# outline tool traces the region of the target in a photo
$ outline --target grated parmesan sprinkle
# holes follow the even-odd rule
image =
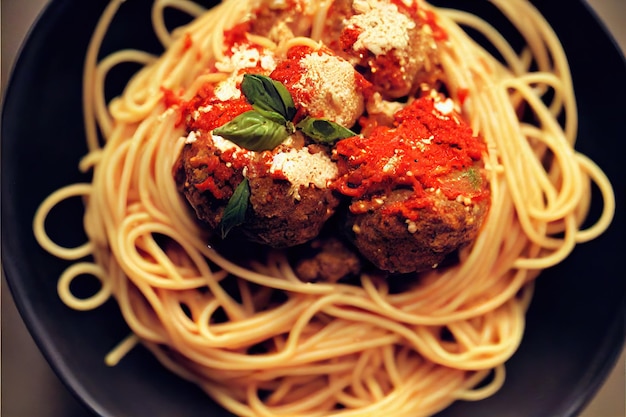
[[[310,153],[308,147],[298,149],[291,149],[288,151],[276,153],[273,158],[272,164],[270,168],[270,173],[281,172],[292,183],[291,192],[297,200],[299,197],[298,190],[301,186],[308,187],[312,185],[321,189],[326,188],[329,181],[337,177],[338,173],[338,168],[331,160],[328,155],[321,153]]]
[[[445,99],[447,100],[441,101],[435,101],[434,106],[436,110],[437,110],[444,115],[449,115],[455,110],[455,106],[453,101],[449,98]]]
[[[312,53],[302,58],[300,62],[305,71],[298,83],[294,84],[293,88],[305,91],[313,90],[316,92],[309,103],[303,103],[311,113],[318,117],[323,117],[344,126],[351,127],[364,111],[363,95],[357,91],[356,79],[354,67],[347,61],[332,55],[316,53]]]
[[[197,134],[195,131],[191,131],[185,139],[185,143],[187,144],[191,144],[197,141]]]
[[[212,141],[213,141],[213,145],[222,152],[225,152],[229,150],[233,149],[236,151],[242,151],[243,149],[233,142],[220,136],[216,135],[211,135]]]
[[[273,54],[265,49],[262,54],[258,48],[251,47],[250,45],[238,45],[231,48],[232,56],[226,56],[221,60],[215,63],[215,67],[221,72],[230,73],[246,68],[252,68],[256,67],[260,64],[262,69],[270,72],[276,67],[276,63]]]
[[[404,14],[400,12],[396,5],[382,0],[355,0],[353,4],[353,9],[358,13],[347,20],[346,25],[349,28],[358,28],[362,30],[352,48],[356,51],[366,49],[378,56],[389,52],[394,49],[398,51],[406,51],[409,46],[409,30],[413,29],[417,26],[414,21]]]
[[[225,80],[217,84],[215,91],[215,96],[221,101],[226,101],[234,99],[237,99],[241,97],[241,92],[237,84],[241,82],[242,77],[234,75],[229,77]]]
[[[221,101],[226,101],[241,98],[241,92],[238,86],[241,82],[244,74],[240,74],[241,70],[249,68],[255,68],[259,66],[269,74],[276,66],[276,62],[274,56],[271,52],[264,50],[261,52],[256,48],[251,47],[248,45],[238,45],[231,48],[232,56],[226,56],[215,64],[216,69],[222,72],[231,73],[229,77],[217,84],[215,91],[216,97]]]

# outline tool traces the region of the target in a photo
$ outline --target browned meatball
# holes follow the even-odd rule
[[[345,242],[335,237],[322,237],[312,241],[304,248],[305,252],[297,256],[298,261],[295,268],[298,276],[304,281],[318,281],[335,282],[343,278],[356,275],[361,271],[361,260],[356,252],[345,244]]]
[[[461,247],[473,241],[478,233],[488,206],[486,201],[470,206],[441,195],[434,197],[432,207],[420,209],[417,220],[407,222],[406,218],[399,214],[388,215],[385,210],[388,206],[411,198],[412,190],[397,190],[390,193],[382,206],[363,214],[348,214],[347,226],[351,231],[352,238],[362,255],[369,260],[380,269],[396,273],[409,273],[437,267],[447,256]]]
[[[290,142],[271,151],[257,152],[247,151],[221,138],[206,134],[194,134],[194,140],[186,144],[176,164],[175,177],[179,187],[199,219],[207,224],[210,229],[218,229],[223,219],[224,211],[236,188],[245,178],[248,182],[250,193],[244,223],[238,227],[249,240],[278,248],[299,245],[317,236],[325,222],[333,213],[339,202],[338,196],[321,183],[336,176],[335,167],[322,146],[305,146]],[[313,176],[300,176],[296,182],[286,167],[295,164],[303,164],[300,168],[305,172],[313,172]]]
[[[489,192],[488,183],[482,171],[482,155],[486,148],[481,139],[473,136],[471,128],[449,107],[453,104],[434,95],[418,99],[396,114],[394,127],[379,126],[371,131],[368,137],[354,137],[340,141],[335,149],[341,176],[332,186],[343,194],[352,198],[347,217],[347,223],[353,242],[363,256],[380,269],[396,273],[405,273],[419,271],[436,266],[449,254],[475,240],[489,206]]]
[[[329,27],[333,28],[332,36],[340,42],[330,42],[331,46],[337,53],[350,61],[374,86],[385,98],[396,98],[415,93],[421,83],[433,84],[440,74],[437,50],[438,29],[432,15],[418,7],[416,3],[407,6],[404,2],[394,2],[386,0],[353,0],[350,9],[346,10],[346,2],[341,2],[341,16],[330,20]],[[336,35],[338,23],[341,28],[339,36]]]
[[[220,153],[206,136],[202,136],[202,139],[197,139],[194,143],[185,145],[174,167],[174,177],[178,188],[195,212],[197,218],[203,222],[211,229],[216,229],[220,223],[226,204],[236,187],[243,179],[241,173],[237,174],[234,169],[227,169],[224,163],[220,158]],[[222,175],[217,177],[212,167],[221,167]]]
[[[277,43],[287,41],[295,37],[302,36],[310,37],[311,33],[310,30],[314,16],[314,10],[313,3],[305,0],[281,0],[277,1],[267,1],[261,2],[260,6],[254,13],[255,19],[249,21],[251,32],[268,38]]]
[[[339,197],[327,188],[307,187],[301,186],[298,191],[299,199],[295,199],[290,195],[292,184],[285,180],[278,180],[268,177],[252,177],[250,181],[250,215],[242,227],[243,231],[250,240],[274,247],[287,247],[302,244],[316,237],[325,223],[334,212],[339,202]]]

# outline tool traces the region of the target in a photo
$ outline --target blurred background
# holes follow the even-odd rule
[[[1,286],[1,380],[0,414],[4,417],[93,417],[90,413],[68,392],[53,372],[35,345],[19,316],[3,276]],[[15,57],[20,46],[30,27],[46,3],[46,0],[1,0],[1,86],[3,95]],[[626,376],[625,353],[621,357],[611,374],[596,396],[584,411],[581,417],[626,417]],[[587,0],[621,47],[622,51],[626,51],[626,0]]]

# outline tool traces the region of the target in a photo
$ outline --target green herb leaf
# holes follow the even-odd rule
[[[224,239],[230,231],[231,229],[244,223],[247,209],[249,203],[250,193],[249,183],[247,178],[244,178],[242,182],[237,186],[226,207],[219,225],[222,239]]]
[[[213,134],[223,137],[246,149],[254,151],[260,151],[273,149],[284,141],[289,135],[285,125],[274,121],[260,113],[256,111],[252,110],[239,115],[229,122],[222,126],[213,130]]]
[[[291,122],[286,121],[284,117],[280,114],[276,112],[255,108],[255,111],[260,114],[267,119],[279,124],[284,125]]]
[[[296,112],[295,105],[291,95],[285,86],[280,82],[272,79],[266,76],[253,74],[244,74],[241,89],[243,93],[255,109],[261,113],[264,111],[274,112],[279,114],[284,118],[283,123],[292,120]]]
[[[464,174],[464,176],[466,176],[474,190],[478,190],[482,184],[482,179],[478,170],[472,167],[470,167]]]
[[[305,118],[295,126],[303,131],[306,135],[319,142],[326,143],[332,143],[338,140],[356,136],[356,133],[334,122],[323,119],[319,119],[310,117]]]

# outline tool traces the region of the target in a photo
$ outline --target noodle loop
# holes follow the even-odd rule
[[[216,69],[216,63],[233,57],[223,44],[245,26],[244,41],[279,58],[295,46],[320,50],[329,35],[344,2],[286,1],[302,19],[283,22],[271,32],[285,35],[280,41],[264,33],[250,33],[250,26],[238,25],[255,17],[255,4],[272,17],[293,11],[279,7],[283,2],[226,0],[208,11],[186,0],[156,0],[152,12],[155,32],[166,51],[158,58],[139,51],[119,51],[97,63],[98,49],[121,1],[112,1],[97,26],[87,56],[84,82],[85,122],[89,153],[81,163],[81,170],[94,170],[92,183],[71,185],[54,192],[41,204],[32,224],[39,244],[53,255],[73,262],[89,256],[94,262],[81,261],[68,268],[58,281],[59,297],[70,307],[81,311],[96,308],[113,295],[132,332],[105,360],[113,366],[138,342],[145,346],[170,370],[200,386],[223,407],[238,416],[431,416],[457,400],[475,401],[493,395],[505,381],[505,363],[519,347],[535,280],[540,271],[565,259],[577,244],[597,237],[609,226],[616,206],[612,188],[601,169],[573,148],[576,134],[576,106],[566,57],[553,31],[529,2],[522,0],[492,0],[526,40],[525,50],[517,52],[494,26],[467,12],[438,8],[424,2],[354,1],[364,8],[381,2],[423,14],[442,37],[432,46],[438,59],[424,65],[438,66],[436,86],[452,98],[455,107],[487,145],[483,160],[492,202],[477,239],[459,250],[458,262],[411,276],[386,278],[377,271],[365,271],[352,282],[302,281],[287,250],[269,250],[232,256],[211,245],[211,233],[198,223],[173,178],[173,165],[190,139],[176,107],[232,76]],[[86,207],[84,225],[90,241],[76,248],[64,248],[50,240],[43,225],[51,209],[66,198],[83,196]],[[103,92],[107,71],[123,61],[143,64],[121,95],[106,104]],[[87,273],[102,281],[102,287],[91,297],[79,299],[69,290],[73,279]],[[581,230],[589,205],[591,183],[599,188],[605,207],[595,224]],[[163,15],[166,8],[176,8],[195,18],[189,24],[169,32]],[[504,58],[497,60],[465,32],[468,27],[480,32]]]

